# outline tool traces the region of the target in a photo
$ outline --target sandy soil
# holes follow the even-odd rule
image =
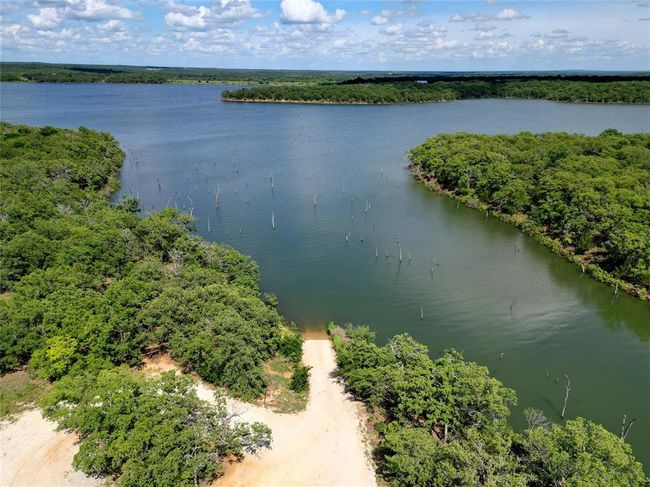
[[[244,421],[260,421],[269,425],[273,433],[272,449],[263,451],[259,456],[247,457],[241,463],[228,466],[225,475],[213,483],[213,487],[328,486],[363,487],[376,485],[373,466],[370,462],[363,437],[362,406],[346,397],[342,386],[329,376],[335,367],[335,356],[329,340],[307,339],[304,344],[304,362],[311,367],[310,395],[306,410],[296,414],[282,414],[246,404],[232,402],[232,407],[241,410]]]
[[[310,382],[310,395],[306,410],[296,414],[283,414],[238,401],[228,400],[228,407],[240,414],[240,420],[249,422],[260,421],[268,425],[273,431],[272,449],[263,451],[257,456],[248,456],[240,463],[227,466],[225,476],[214,482],[212,487],[330,486],[353,487],[376,486],[374,471],[363,436],[364,427],[362,406],[347,397],[342,386],[329,376],[335,367],[335,356],[329,339],[305,339],[304,348],[304,362],[312,368]],[[94,487],[102,482],[72,470],[72,459],[78,448],[73,435],[55,431],[54,424],[42,418],[40,411],[34,410],[22,414],[15,422],[1,426],[0,432],[0,486],[33,487]],[[153,373],[178,369],[173,361],[164,356],[147,362],[146,369]],[[198,396],[209,401],[214,400],[214,388],[204,383],[197,383]]]
[[[74,435],[55,431],[55,423],[45,420],[39,410],[30,410],[20,415],[15,422],[2,424],[0,431],[0,487],[92,487],[101,485],[101,481],[89,477],[72,469],[72,460],[78,449]]]

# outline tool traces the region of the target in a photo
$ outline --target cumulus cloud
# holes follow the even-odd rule
[[[557,29],[549,32],[532,34],[532,40],[522,44],[522,48],[529,52],[536,52],[551,56],[568,55],[575,59],[584,58],[606,60],[611,60],[623,55],[642,56],[647,55],[647,51],[625,40],[611,39],[593,39],[586,36],[579,36],[573,35],[568,31],[561,29]]]
[[[376,25],[384,25],[388,23],[389,22],[390,12],[389,10],[383,10],[377,15],[371,18],[371,24]]]
[[[496,15],[495,20],[503,20],[508,21],[522,19],[526,19],[531,18],[514,9],[510,8],[507,8],[502,10]]]
[[[216,28],[217,24],[224,23],[233,23],[260,16],[259,11],[252,6],[250,0],[221,0],[208,7],[203,5],[197,6],[193,6],[183,3],[169,2],[166,7],[168,12],[165,16],[165,23],[167,27],[173,30],[201,31]]]
[[[132,19],[138,16],[133,10],[110,3],[106,0],[66,0],[69,6],[65,8],[65,17],[67,18],[91,21],[95,21],[115,19]]]
[[[340,9],[336,9],[333,14],[326,11],[322,4],[313,0],[282,0],[280,5],[281,9],[281,22],[288,23],[308,24],[312,23],[331,24],[339,22],[344,18],[346,14],[345,10]]]
[[[122,21],[115,19],[110,20],[97,26],[100,31],[107,32],[114,32],[125,31],[126,27]]]
[[[481,41],[501,39],[504,39],[508,37],[512,37],[512,35],[505,31],[499,32],[495,30],[490,30],[488,31],[481,31],[475,36],[475,40]]]
[[[202,30],[206,29],[208,25],[207,18],[210,12],[209,8],[201,6],[194,11],[188,13],[180,12],[168,12],[165,17],[165,22],[168,27],[174,30]]]
[[[531,17],[525,15],[519,11],[511,8],[507,8],[502,10],[495,15],[489,15],[473,12],[452,14],[449,18],[449,22],[476,22],[499,21],[508,21],[528,19]]]
[[[41,28],[50,28],[54,27],[60,23],[62,19],[62,17],[57,9],[53,8],[40,8],[38,14],[31,14],[27,15],[28,20],[36,27]]]
[[[51,29],[68,20],[75,20],[92,22],[97,21],[124,20],[137,18],[138,14],[132,10],[110,3],[106,0],[67,0],[64,2],[60,1],[36,2],[35,6],[44,6],[39,9],[37,14],[28,14],[27,19],[36,27],[42,29]]]

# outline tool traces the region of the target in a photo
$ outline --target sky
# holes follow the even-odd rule
[[[650,0],[592,2],[588,0],[520,1],[486,0],[479,1],[372,0],[354,1],[280,0],[0,0],[0,60],[19,61],[238,68],[450,71],[501,70],[650,70]]]

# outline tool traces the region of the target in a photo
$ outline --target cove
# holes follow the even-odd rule
[[[427,105],[357,106],[281,104],[232,104],[219,102],[221,87],[192,85],[64,85],[3,83],[0,87],[3,120],[14,123],[90,128],[113,132],[128,155],[121,176],[121,193],[137,194],[146,210],[177,206],[196,215],[198,233],[209,239],[227,243],[252,256],[260,264],[263,288],[279,296],[281,313],[307,330],[322,329],[329,320],[371,325],[380,340],[405,331],[429,346],[433,355],[450,346],[464,352],[465,357],[487,365],[495,376],[517,391],[520,406],[513,411],[512,423],[523,426],[523,407],[537,407],[557,421],[563,398],[563,374],[569,375],[573,386],[566,417],[585,416],[617,433],[623,414],[638,418],[628,438],[637,457],[649,468],[650,457],[650,305],[623,294],[614,301],[611,289],[581,274],[580,270],[513,228],[426,190],[409,175],[405,151],[436,133],[461,131],[484,133],[563,131],[594,134],[611,127],[627,133],[650,131],[650,106],[584,105],[522,100],[473,100]],[[396,237],[404,249],[404,258],[400,266]],[[221,186],[220,207],[215,209],[215,191]]]

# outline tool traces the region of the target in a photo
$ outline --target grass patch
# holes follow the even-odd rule
[[[278,413],[295,413],[305,409],[308,399],[308,391],[297,393],[290,389],[291,380],[295,366],[291,361],[281,356],[276,356],[264,364],[264,370],[268,386],[265,397],[255,402]]]
[[[0,420],[19,413],[31,407],[49,390],[50,386],[49,382],[43,380],[31,378],[28,373],[24,371],[18,371],[0,376]]]

